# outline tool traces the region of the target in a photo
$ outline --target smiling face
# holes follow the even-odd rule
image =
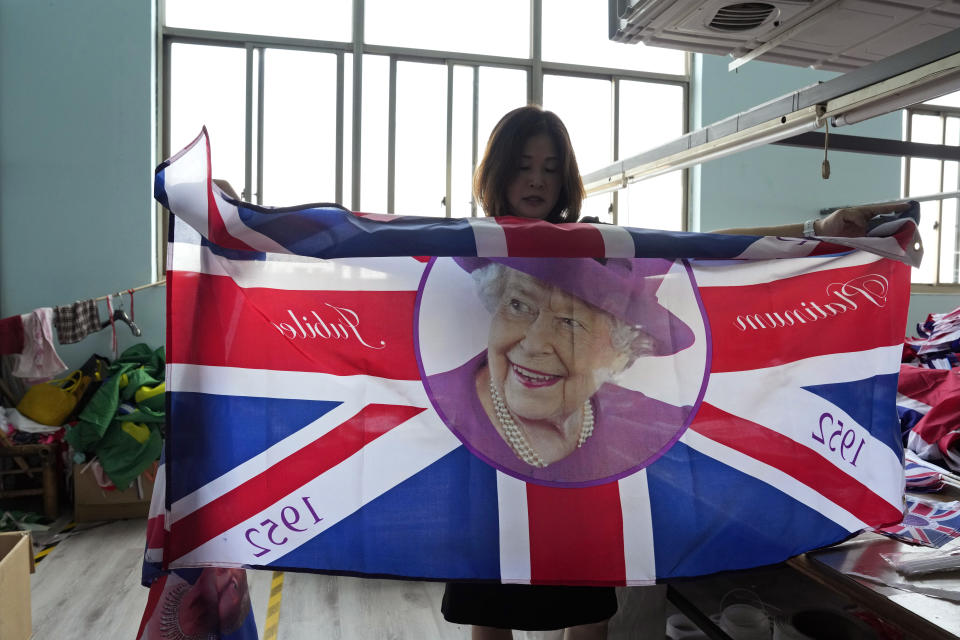
[[[504,290],[491,321],[488,343],[488,365],[493,384],[502,389],[506,405],[515,416],[532,421],[546,421],[559,425],[580,409],[605,381],[625,367],[628,357],[611,345],[611,320],[607,314],[522,272],[507,268]]]
[[[539,134],[529,138],[525,144],[518,163],[516,173],[509,182],[506,195],[510,215],[535,219],[546,219],[557,204],[561,188],[561,178],[560,171],[561,159],[553,142],[547,134]]]

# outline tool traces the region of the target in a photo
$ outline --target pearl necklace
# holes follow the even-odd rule
[[[162,638],[173,640],[215,640],[220,637],[219,634],[210,632],[193,635],[185,633],[180,626],[179,617],[179,610],[183,597],[192,585],[185,583],[181,583],[174,586],[168,593],[161,606],[160,619],[160,634]]]
[[[491,397],[498,420],[505,435],[508,444],[516,455],[525,463],[536,468],[543,468],[548,465],[533,448],[507,408],[503,399],[491,378],[489,385]],[[589,398],[583,405],[581,430],[577,444],[577,448],[581,447],[592,434],[594,427],[594,414]]]

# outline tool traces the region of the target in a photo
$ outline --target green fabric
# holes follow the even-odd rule
[[[67,429],[66,438],[74,450],[98,457],[107,475],[119,489],[126,489],[136,477],[159,457],[163,445],[159,427],[165,420],[163,393],[136,404],[135,393],[143,386],[154,387],[165,380],[165,352],[163,346],[154,350],[141,342],[126,349],[108,369],[109,375],[81,412],[75,425]],[[146,431],[128,426],[124,428],[125,422],[145,425]]]
[[[162,438],[157,424],[138,424],[149,433],[145,442],[141,442],[123,429],[124,421],[116,420],[110,426],[97,446],[97,455],[105,473],[119,490],[127,489],[135,479],[159,457],[162,449]]]

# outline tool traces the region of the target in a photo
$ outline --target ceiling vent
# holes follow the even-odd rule
[[[960,0],[765,0],[746,2],[731,0],[609,0],[610,37],[613,41],[732,56],[731,69],[754,59],[838,71],[849,71],[882,59],[931,39],[960,28]]]
[[[714,15],[708,26],[716,30],[731,32],[745,31],[757,28],[765,22],[770,16],[776,12],[776,8],[773,4],[751,2],[727,5],[720,8]]]

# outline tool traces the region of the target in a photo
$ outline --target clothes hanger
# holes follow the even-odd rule
[[[110,320],[105,321],[101,325],[101,329],[107,328],[116,322],[123,322],[129,326],[133,335],[137,337],[141,336],[142,332],[138,325],[134,322],[123,308],[117,308],[113,313]]]

